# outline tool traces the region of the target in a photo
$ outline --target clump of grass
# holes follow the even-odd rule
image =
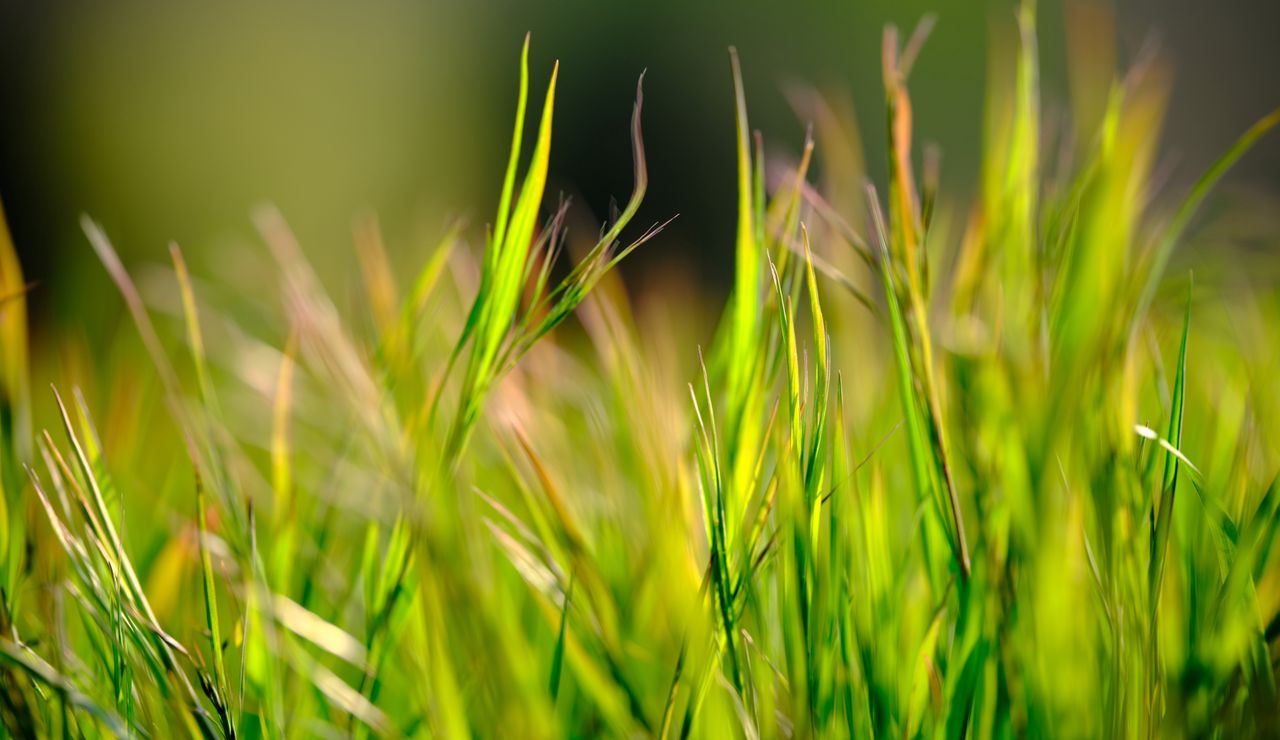
[[[1054,140],[1042,124],[1033,4],[1022,4],[1010,56],[994,58],[981,192],[970,209],[939,194],[936,154],[917,171],[908,80],[932,21],[901,41],[893,28],[883,40],[888,181],[834,183],[833,192],[863,192],[860,203],[829,202],[807,183],[814,138],[782,177],[766,179],[763,137],[751,130],[737,53],[729,54],[736,104],[738,218],[733,289],[716,335],[702,353],[679,325],[645,319],[612,269],[662,226],[627,237],[647,187],[638,91],[630,130],[636,159],[632,197],[593,239],[566,232],[566,203],[544,213],[557,69],[551,72],[528,165],[520,175],[529,79],[526,41],[510,155],[494,220],[475,254],[449,229],[410,283],[400,286],[375,220],[360,219],[354,235],[366,304],[344,311],[329,295],[277,211],[255,214],[281,288],[250,313],[216,304],[173,247],[173,294],[145,301],[102,230],[86,218],[85,232],[129,306],[155,372],[127,353],[121,371],[54,372],[77,389],[69,406],[55,390],[54,433],[33,434],[23,283],[10,243],[0,242],[0,476],[5,563],[0,633],[0,719],[14,736],[582,735],[761,736],[1229,735],[1274,733],[1280,576],[1271,555],[1280,530],[1276,286],[1229,287],[1212,260],[1196,283],[1166,274],[1211,186],[1280,116],[1265,117],[1213,166],[1166,221],[1152,199],[1155,147],[1167,86],[1158,64],[1145,62],[1115,82],[1099,115],[1077,119],[1072,142]],[[652,349],[656,341],[686,342],[687,364]],[[1074,154],[1050,171],[1042,152],[1067,144]],[[555,330],[576,316],[587,343]]]

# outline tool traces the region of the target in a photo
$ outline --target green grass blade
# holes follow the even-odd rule
[[[931,467],[932,451],[927,432],[927,423],[918,402],[907,326],[898,302],[898,294],[893,275],[894,267],[888,246],[888,237],[878,199],[873,186],[868,184],[866,192],[881,256],[879,269],[887,306],[899,391],[906,427],[908,445],[913,475],[917,490],[936,507],[940,515],[942,510],[934,474]],[[952,544],[957,562],[963,563],[959,553]]]
[[[1189,286],[1171,405],[1167,439],[1173,450],[1166,449],[1160,499],[1153,540],[1153,557],[1149,578],[1149,591],[1153,618],[1158,608],[1160,588],[1162,583],[1173,513],[1173,505],[1176,489],[1179,459],[1174,450],[1181,448],[1181,442],[1185,396],[1187,348],[1191,303],[1191,288]]]
[[[1153,299],[1171,255],[1186,228],[1211,190],[1233,165],[1241,158],[1265,135],[1280,122],[1280,108],[1276,108],[1259,120],[1243,133],[1223,155],[1199,178],[1165,230],[1153,254],[1152,263],[1138,301],[1134,316],[1135,323],[1144,316]]]
[[[730,357],[736,359],[729,364],[729,394],[732,399],[742,399],[748,380],[745,373],[750,364],[745,361],[754,351],[760,318],[760,283],[762,275],[761,246],[754,240],[756,235],[752,160],[750,146],[750,134],[741,69],[737,51],[732,46],[729,50],[735,97],[735,113],[738,189],[738,212],[731,322]]]
[[[551,672],[549,682],[549,689],[553,702],[557,700],[559,694],[562,669],[570,603],[573,592],[574,581],[572,576],[568,588],[565,592],[559,628],[552,659]]]
[[[504,176],[498,211],[492,234],[493,245],[499,245],[505,242],[506,230],[511,208],[511,200],[518,167],[523,135],[523,126],[525,117],[529,82],[528,67],[528,58],[531,34],[526,34],[521,54],[519,86],[515,121],[508,163]],[[490,250],[495,258],[496,250]]]
[[[197,470],[195,485],[200,557],[204,595],[205,619],[210,635],[210,647],[217,690],[216,709],[222,722],[224,734],[230,739],[236,736],[236,722],[232,719],[229,705],[230,697],[230,686],[225,665],[224,651],[218,606],[216,581],[207,540],[209,536],[206,508],[207,504],[202,483]]]

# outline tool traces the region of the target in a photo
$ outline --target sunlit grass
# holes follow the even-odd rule
[[[639,87],[630,128],[635,163],[632,197],[593,236],[566,231],[568,205],[546,197],[558,66],[549,74],[527,163],[522,155],[531,78],[525,44],[510,155],[493,221],[482,233],[456,226],[422,254],[417,275],[397,274],[375,219],[358,219],[354,234],[362,301],[332,298],[277,210],[253,214],[278,290],[223,306],[173,247],[165,279],[137,286],[102,229],[86,217],[84,231],[129,308],[143,344],[122,344],[123,359],[90,366],[69,338],[50,359],[28,357],[24,285],[11,243],[0,242],[0,479],[5,560],[0,635],[0,718],[13,736],[891,736],[898,737],[1268,735],[1277,727],[1280,576],[1272,554],[1280,529],[1279,286],[1231,277],[1221,258],[1178,252],[1212,186],[1280,117],[1278,110],[1249,130],[1178,204],[1155,199],[1153,171],[1168,81],[1152,59],[1117,78],[1098,117],[1051,129],[1042,121],[1034,11],[1024,3],[1008,58],[994,58],[980,194],[971,205],[939,193],[937,155],[916,156],[908,81],[932,21],[902,40],[893,28],[883,38],[888,181],[842,183],[858,203],[829,202],[806,182],[826,143],[806,137],[782,177],[766,176],[763,137],[753,133],[737,54],[730,51],[739,198],[732,289],[713,339],[700,348],[684,304],[659,314],[637,308],[613,268],[662,229],[633,225],[647,187]],[[1195,282],[1171,264],[1204,265]]]

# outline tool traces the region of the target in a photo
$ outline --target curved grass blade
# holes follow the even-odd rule
[[[1252,148],[1254,144],[1280,122],[1280,107],[1269,113],[1246,130],[1227,152],[1220,157],[1199,179],[1179,208],[1155,250],[1152,264],[1134,313],[1134,329],[1151,304],[1173,250],[1189,223],[1211,190],[1232,166]]]

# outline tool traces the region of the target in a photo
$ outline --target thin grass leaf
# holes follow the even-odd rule
[[[210,649],[213,662],[214,678],[217,690],[215,697],[215,707],[222,722],[224,734],[229,738],[235,738],[237,722],[232,719],[229,705],[230,697],[230,686],[223,653],[224,649],[219,615],[216,582],[208,542],[209,534],[206,510],[207,505],[201,481],[197,470],[195,484],[198,532],[205,610],[205,619],[210,635]]]
[[[1177,478],[1180,455],[1176,451],[1181,445],[1182,428],[1185,393],[1187,348],[1191,303],[1191,290],[1189,287],[1182,331],[1170,413],[1170,419],[1161,492],[1153,537],[1153,556],[1149,577],[1149,591],[1153,618],[1158,608],[1160,589],[1162,583],[1176,491]]]
[[[567,633],[568,617],[574,582],[571,576],[568,588],[565,592],[559,628],[552,659],[551,672],[549,680],[549,690],[553,702],[557,701],[559,693],[564,653],[565,639]]]
[[[1280,107],[1260,119],[1242,134],[1233,144],[1197,181],[1178,209],[1153,253],[1151,265],[1134,313],[1135,323],[1144,316],[1154,297],[1172,253],[1183,233],[1211,190],[1233,165],[1241,158],[1265,135],[1280,122]]]
[[[744,358],[750,356],[755,346],[760,318],[760,284],[762,273],[761,246],[756,243],[755,209],[753,200],[752,161],[750,150],[750,134],[741,69],[736,48],[730,47],[729,52],[735,97],[735,117],[738,184],[738,202],[737,233],[735,251],[735,271],[730,338],[730,356],[740,359],[729,365],[729,397],[736,400],[744,397],[746,382]]]
[[[932,448],[926,433],[927,424],[916,400],[915,379],[912,367],[910,343],[904,318],[898,305],[897,292],[893,275],[893,264],[888,247],[888,237],[885,229],[878,199],[873,186],[868,183],[866,193],[881,252],[880,271],[890,322],[900,397],[906,426],[908,445],[916,487],[941,511],[935,478],[931,468]],[[960,571],[967,574],[968,568],[967,557],[962,554],[957,544],[953,542],[951,546]]]

